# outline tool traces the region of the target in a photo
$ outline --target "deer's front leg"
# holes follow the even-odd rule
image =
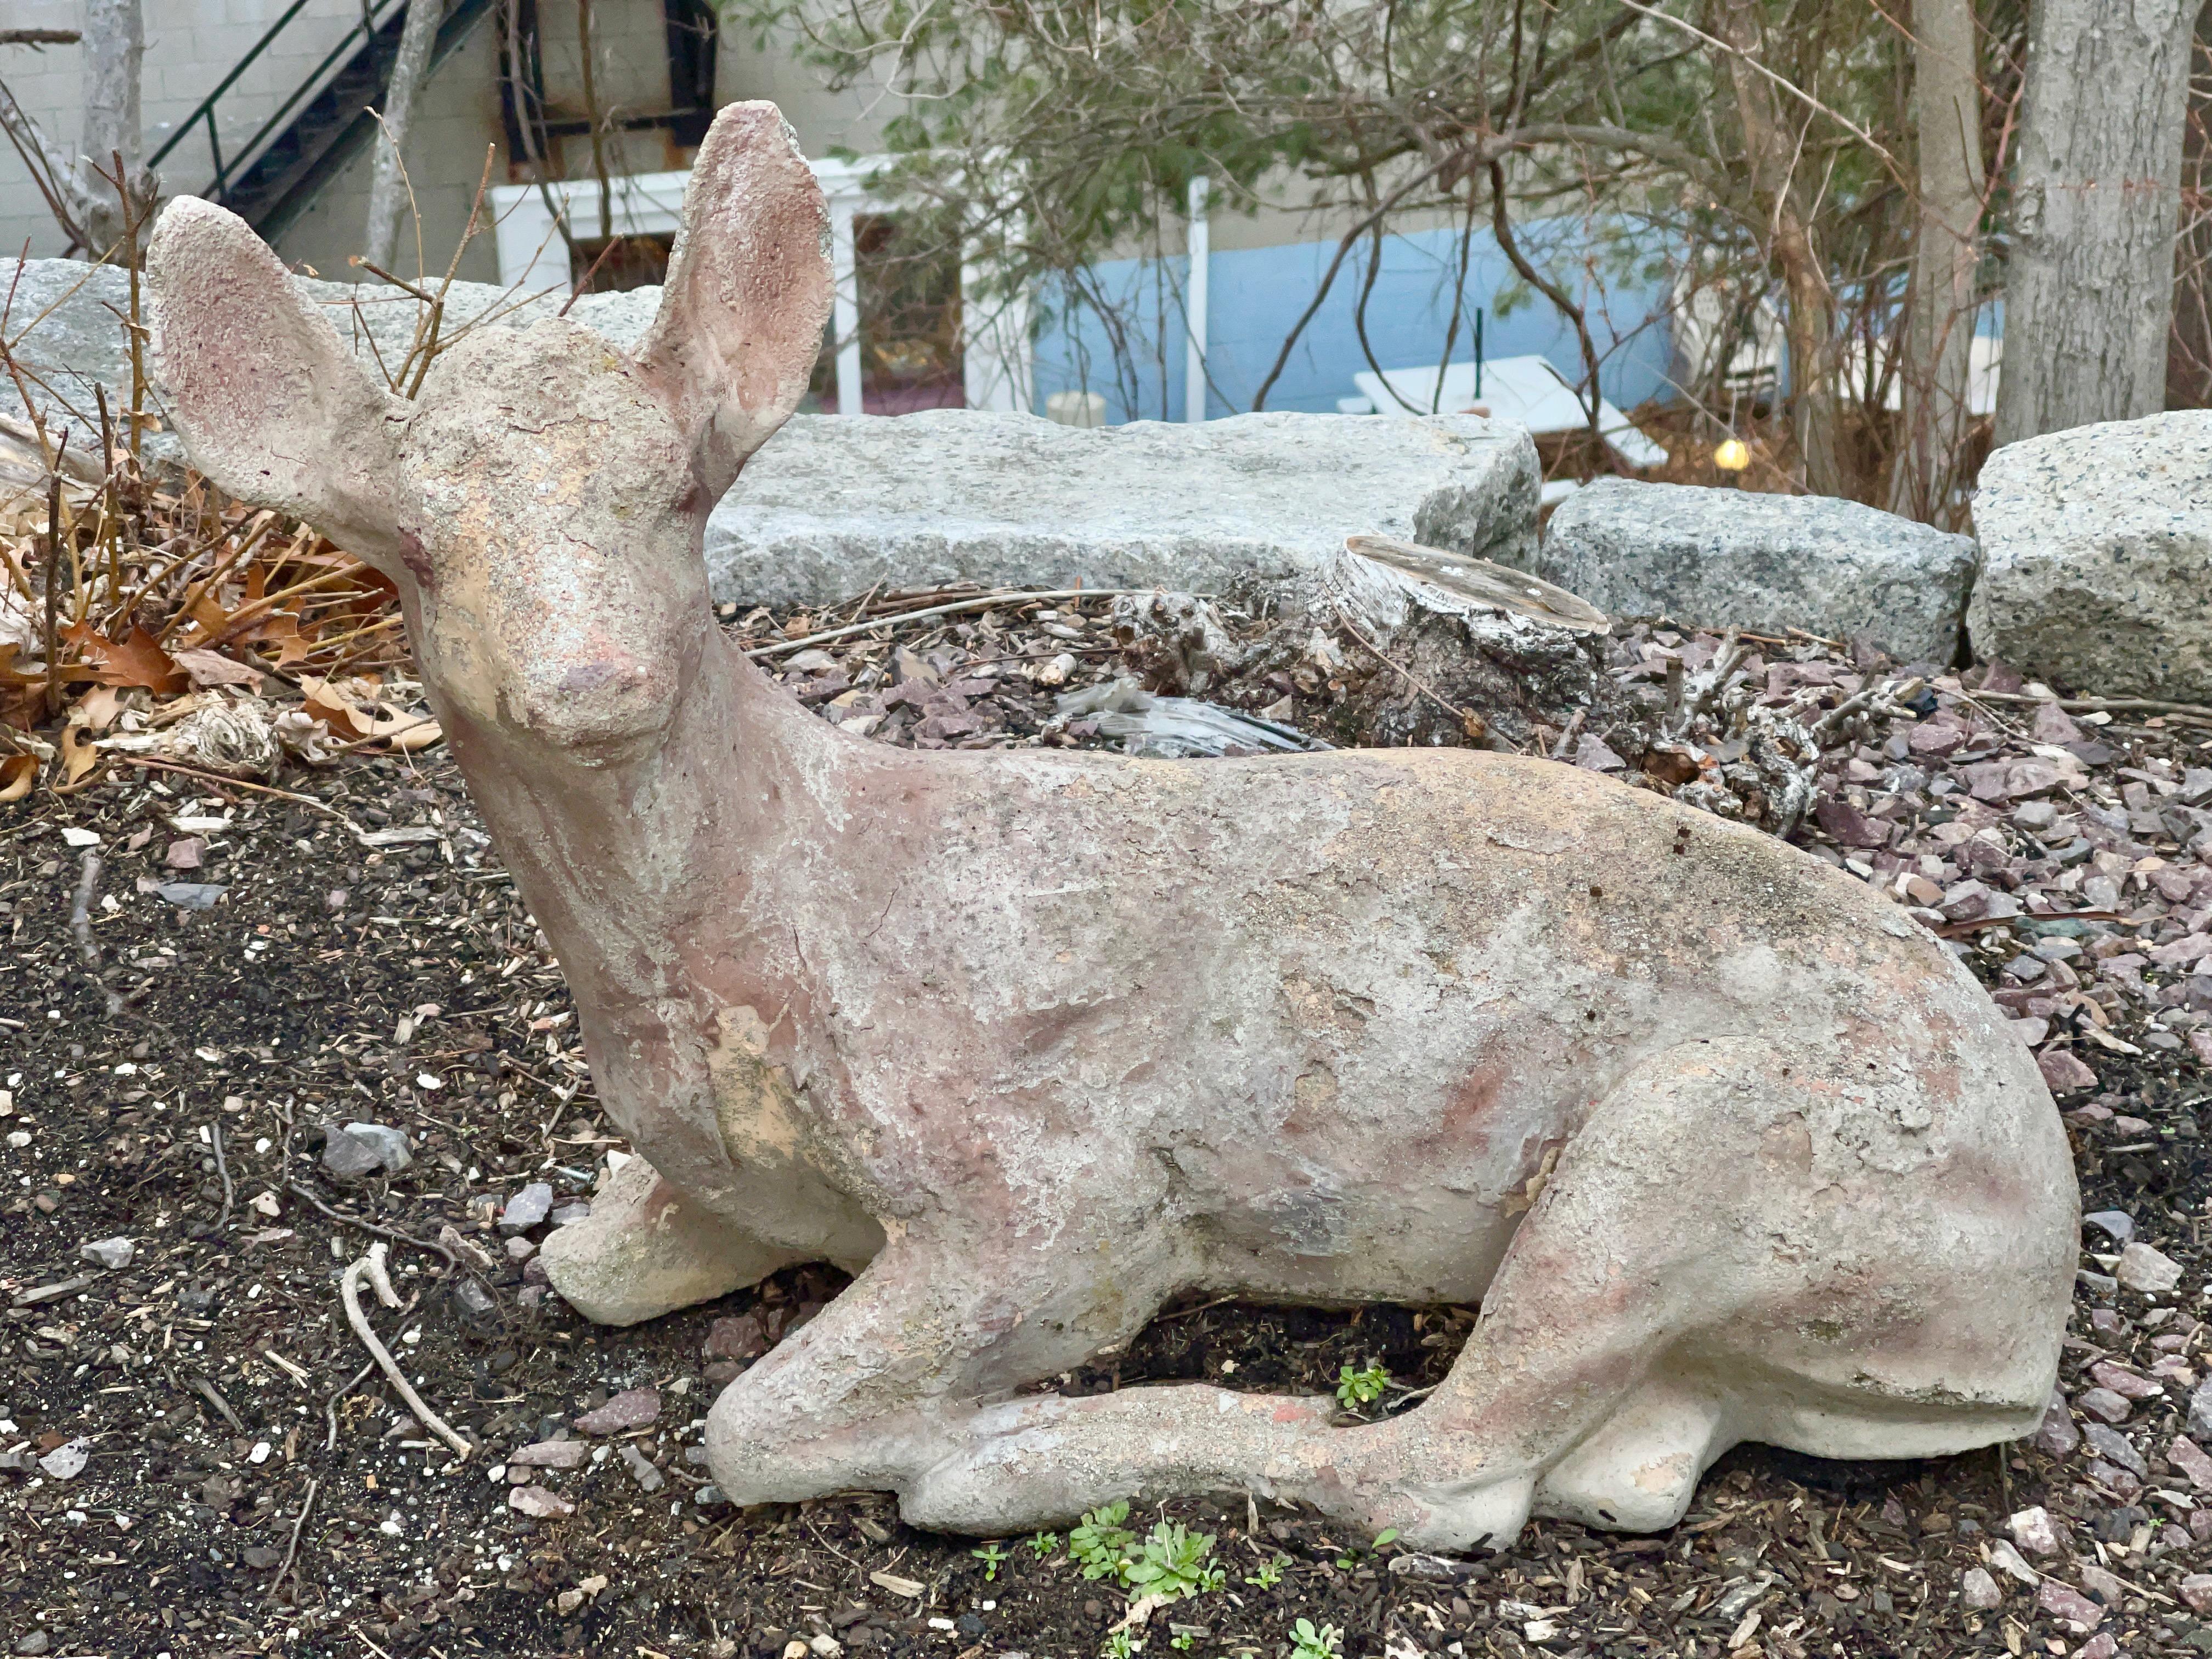
[[[907,1497],[932,1467],[974,1446],[981,1402],[1077,1364],[1105,1345],[1125,1340],[1142,1328],[1176,1282],[1172,1245],[1127,1227],[1038,1244],[1017,1236],[970,1246],[901,1232],[823,1312],[727,1387],[709,1412],[708,1456],[717,1485],[736,1504],[799,1500],[847,1489],[890,1490]]]
[[[809,1256],[766,1244],[704,1211],[662,1180],[644,1158],[633,1158],[611,1178],[585,1219],[553,1231],[540,1252],[553,1287],[586,1318],[602,1324],[629,1325],[726,1294]]]

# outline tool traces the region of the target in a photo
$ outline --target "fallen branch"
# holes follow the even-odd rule
[[[356,1389],[376,1369],[374,1359],[365,1363],[354,1376],[328,1397],[325,1403],[326,1418],[328,1427],[325,1450],[329,1451],[335,1449],[337,1431],[336,1408],[338,1401]]]
[[[363,1275],[373,1274],[380,1282],[379,1289],[388,1291],[389,1282],[384,1273],[382,1258],[386,1247],[380,1243],[372,1247],[368,1256],[348,1265],[340,1280],[341,1298],[349,1325],[419,1421],[453,1449],[459,1458],[465,1459],[472,1454],[472,1446],[424,1402],[372,1328],[361,1305],[360,1287]]]
[[[187,1385],[211,1404],[237,1433],[243,1435],[248,1432],[241,1419],[210,1379],[204,1376],[194,1376]]]
[[[312,1190],[296,1181],[289,1181],[287,1188],[331,1221],[359,1229],[370,1236],[439,1255],[450,1267],[459,1271],[459,1261],[454,1254],[441,1244],[416,1238],[368,1221],[358,1216],[336,1211],[323,1202]]]
[[[1009,602],[1027,603],[1071,599],[1111,597],[1154,591],[1150,589],[1091,588],[1037,592],[1004,590],[939,605],[883,617],[769,645],[749,648],[745,653],[749,658],[762,658],[796,650],[832,640],[933,617],[988,610]]]
[[[112,1018],[122,1013],[125,1000],[107,983],[100,974],[99,952],[91,933],[91,911],[103,865],[97,854],[88,848],[82,854],[80,880],[75,892],[69,921],[69,928],[76,943],[84,969],[104,996],[108,1017]]]
[[[234,1201],[234,1187],[228,1168],[223,1143],[222,1127],[219,1119],[210,1123],[210,1138],[214,1158],[223,1190],[223,1201],[214,1231],[219,1233],[226,1228]]]
[[[1820,717],[1808,731],[1816,745],[1824,745],[1841,732],[1850,719],[1867,711],[1893,714],[1901,706],[1917,696],[1924,683],[1917,678],[1896,684],[1881,683],[1868,685]]]
[[[1753,653],[1755,647],[1743,639],[1734,628],[1728,632],[1718,659],[1710,673],[1702,677],[1683,703],[1671,735],[1683,738],[1692,731],[1698,717],[1710,712],[1739,668]],[[1670,670],[1680,659],[1670,661]]]
[[[199,779],[221,787],[263,794],[302,805],[337,818],[357,834],[361,832],[343,812],[314,797],[247,781],[225,775],[172,762],[112,752],[108,757],[113,763],[169,772]]]
[[[270,1583],[262,1604],[264,1607],[272,1603],[278,1591],[293,1571],[304,1525],[313,1505],[319,1488],[319,1480],[311,1477],[301,1510],[295,1522],[283,1559],[277,1573]]]
[[[2051,702],[2065,713],[2129,713],[2180,716],[2212,722],[2212,706],[2142,698],[2042,697],[2023,693],[2007,693],[1985,690],[1972,691],[1972,696],[1981,700],[2024,705],[2039,705]]]

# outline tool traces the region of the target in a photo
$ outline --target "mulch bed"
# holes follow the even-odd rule
[[[1127,1609],[1121,1589],[1081,1576],[1063,1539],[988,1547],[905,1528],[889,1498],[861,1495],[738,1512],[716,1501],[695,1453],[714,1389],[838,1289],[835,1273],[807,1269],[629,1331],[598,1330],[570,1313],[495,1224],[504,1199],[542,1181],[559,1204],[587,1199],[617,1139],[597,1109],[559,969],[508,884],[442,749],[288,771],[279,794],[128,765],[65,796],[42,790],[0,811],[0,1651],[60,1655],[787,1655],[1091,1656]],[[1936,683],[1927,715],[1841,739],[1823,764],[1825,811],[1799,834],[1945,931],[2060,1073],[2088,1210],[2116,1210],[2184,1270],[2177,1289],[2147,1297],[2101,1278],[2119,1245],[2095,1237],[2061,1388],[2113,1395],[2133,1471],[2080,1432],[2112,1403],[2056,1414],[2041,1441],[1932,1463],[1836,1464],[1743,1447],[1710,1474],[1685,1524],[1657,1539],[1535,1522],[1512,1551],[1425,1578],[1392,1567],[1402,1553],[1271,1503],[1176,1503],[1165,1514],[1212,1536],[1224,1583],[1127,1632],[1133,1648],[1278,1658],[1304,1619],[1348,1656],[1840,1656],[2212,1651],[2182,1583],[2212,1560],[2181,1435],[2205,1347],[2207,1176],[2194,939],[2205,919],[2191,778],[2207,728],[2179,716],[2132,716],[2065,738],[2057,706],[1989,673]],[[941,618],[783,668],[796,694],[881,740],[956,744],[1099,741],[1054,718],[1052,693],[1146,663],[1095,599]],[[1381,1308],[1340,1313],[1224,1304],[1171,1310],[1081,1390],[1177,1378],[1327,1393],[1348,1367],[1386,1370],[1389,1410],[1437,1380],[1467,1334],[1469,1310]],[[1607,659],[1640,720],[1535,740],[1663,790],[1683,759],[1727,754],[1719,732],[1656,741],[1668,700],[1723,648],[1711,635],[1623,629]],[[373,1241],[363,1223],[391,1234],[401,1311],[369,1310],[427,1401],[483,1449],[459,1466],[374,1375],[339,1310],[336,1275]],[[1744,695],[1833,707],[1886,666],[1801,640],[1739,667]],[[1322,732],[1359,653],[1210,696]],[[347,1185],[321,1169],[323,1125],[357,1120],[406,1130],[412,1165]],[[656,1391],[652,1422],[594,1436],[573,1419],[629,1389]],[[2046,1507],[2058,1547],[2006,1571],[2009,1516]],[[575,1470],[505,1468],[509,1452],[566,1432],[591,1448]],[[838,623],[756,615],[727,618],[751,647]],[[2007,769],[2073,741],[2061,781]],[[70,926],[89,850],[103,865],[83,911],[90,957]],[[146,890],[179,882],[224,890],[199,911]],[[533,1519],[508,1501],[526,1485],[574,1510]],[[1987,1571],[2001,1604],[1963,1606],[1962,1577]],[[127,1266],[94,1266],[82,1245],[131,1239]]]

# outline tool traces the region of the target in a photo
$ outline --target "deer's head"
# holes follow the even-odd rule
[[[805,392],[831,300],[823,203],[813,176],[774,105],[752,102],[724,108],[698,153],[658,316],[632,355],[565,319],[471,331],[435,360],[413,400],[395,396],[364,368],[254,232],[229,211],[187,197],[167,208],[149,252],[155,343],[178,428],[195,465],[234,496],[298,515],[400,584],[422,666],[453,710],[473,722],[595,754],[618,750],[665,727],[711,635],[699,538],[707,513]]]

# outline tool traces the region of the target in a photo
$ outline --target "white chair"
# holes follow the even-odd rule
[[[1453,363],[1439,373],[1437,366],[1354,374],[1355,386],[1377,412],[1384,414],[1479,412],[1522,425],[1537,436],[1563,434],[1587,428],[1588,410],[1573,384],[1541,355],[1492,359],[1482,364],[1479,395],[1474,363]],[[1599,399],[1599,431],[1605,442],[1632,467],[1654,467],[1667,462],[1667,451],[1638,430],[1617,406]]]

